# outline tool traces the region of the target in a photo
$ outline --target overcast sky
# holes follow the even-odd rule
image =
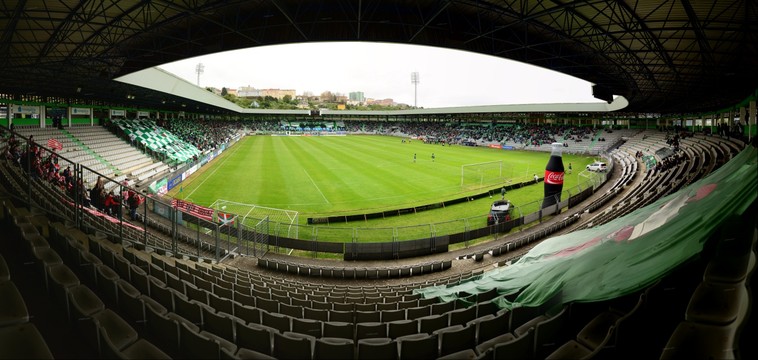
[[[317,95],[325,91],[346,95],[350,92],[362,91],[366,98],[380,99],[391,98],[397,103],[414,104],[414,87],[411,81],[411,72],[418,72],[420,80],[417,89],[417,106],[427,108],[481,105],[545,103],[577,103],[600,102],[592,96],[591,83],[543,68],[490,56],[440,48],[382,43],[351,42],[347,43],[311,43],[269,46],[226,52],[188,59],[158,66],[192,83],[197,84],[196,65],[201,62],[204,66],[204,73],[200,75],[200,87],[235,88],[251,86],[257,89],[294,89],[299,96],[307,91]]]

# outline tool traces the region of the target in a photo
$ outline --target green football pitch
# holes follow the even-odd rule
[[[543,175],[549,152],[510,151],[483,147],[445,146],[414,141],[403,143],[400,138],[385,136],[301,137],[249,136],[242,139],[209,164],[170,191],[169,196],[187,200],[203,206],[210,206],[220,199],[266,207],[299,211],[299,223],[304,224],[307,218],[369,213],[436,203],[490,190],[495,198],[500,198],[499,188],[504,184],[520,182],[532,178],[534,174]],[[486,198],[412,215],[361,222],[361,226],[404,226],[408,224],[429,223],[478,216],[484,221],[492,199]],[[469,183],[468,171],[462,187],[462,165],[493,162],[502,161],[501,179]],[[572,163],[573,174],[565,176],[564,190],[588,180],[578,174],[594,159],[589,157],[564,154],[564,164]],[[506,197],[515,204],[539,201],[542,197],[542,183],[509,192]],[[487,172],[499,171],[491,168]]]

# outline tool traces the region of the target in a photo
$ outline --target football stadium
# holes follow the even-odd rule
[[[758,249],[758,110],[758,4],[745,0],[520,2],[466,1],[106,1],[4,1],[0,95],[0,227],[0,358],[427,359],[755,358],[755,272]],[[375,110],[337,108],[267,109],[243,107],[156,66],[183,59],[242,48],[328,41],[408,44],[460,50],[520,61],[590,81],[595,103],[504,104]]]

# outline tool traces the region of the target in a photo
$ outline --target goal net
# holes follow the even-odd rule
[[[503,165],[502,160],[494,161],[479,163],[467,164],[461,165],[461,188],[464,190],[469,190],[481,188],[503,183],[504,178]]]
[[[267,219],[267,222],[271,223],[270,228],[278,230],[278,235],[296,239],[298,238],[298,211],[267,207],[251,204],[240,203],[227,200],[217,199],[210,207],[218,211],[226,213],[235,214],[237,219],[241,224],[250,228],[257,228],[262,220]]]

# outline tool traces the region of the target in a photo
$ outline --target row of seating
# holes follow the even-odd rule
[[[259,258],[257,262],[258,266],[266,269],[271,270],[306,276],[345,279],[379,279],[398,278],[422,275],[447,270],[452,267],[452,260],[443,260],[412,265],[396,266],[368,267],[357,267],[345,266],[339,267],[302,264],[275,259]]]
[[[72,245],[66,249],[56,249],[51,247],[46,238],[42,236],[35,225],[29,218],[33,215],[23,208],[17,208],[8,200],[2,203],[8,213],[8,219],[17,233],[12,239],[14,248],[13,253],[29,259],[35,265],[36,273],[45,292],[49,294],[53,304],[61,309],[67,321],[81,331],[85,346],[93,346],[99,356],[111,358],[170,358],[153,344],[139,337],[137,333],[123,318],[105,306],[98,296],[87,286],[81,283],[79,277],[69,265],[73,265],[76,259],[84,261],[91,259],[86,252],[81,252],[81,247]],[[27,334],[9,333],[9,339],[23,337],[18,344],[8,345],[10,354],[17,354],[19,358],[40,357],[53,358],[43,343],[28,343],[34,335],[33,328],[26,328]],[[63,256],[59,255],[60,250],[66,250]],[[23,350],[18,348],[27,344]]]
[[[137,289],[175,313],[206,331],[228,341],[219,343],[233,353],[235,345],[278,358],[333,358],[332,350],[319,354],[315,347],[329,348],[336,341],[349,357],[369,358],[371,354],[381,354],[390,358],[419,356],[419,346],[427,351],[422,357],[448,355],[467,350],[471,352],[480,343],[502,335],[499,331],[524,323],[540,310],[529,309],[528,313],[517,311],[499,311],[495,301],[496,292],[489,292],[490,301],[483,301],[487,297],[480,294],[481,302],[474,306],[455,308],[457,303],[430,303],[419,309],[411,308],[388,311],[333,310],[303,308],[288,304],[295,300],[281,297],[274,301],[265,301],[263,297],[255,297],[255,303],[245,304],[246,298],[236,291],[232,294],[215,293],[222,288],[213,286],[210,292],[199,288],[184,279],[177,283],[171,273],[165,273],[166,283],[161,282],[157,264],[151,263],[146,286],[138,266],[131,264],[128,269],[122,265],[114,265],[121,278],[129,277]],[[169,343],[181,342],[181,331],[178,339],[170,339]],[[251,330],[257,336],[250,336]],[[390,303],[399,307],[398,303]]]
[[[678,324],[668,340],[661,357],[663,359],[694,358],[712,358],[716,359],[737,358],[738,337],[750,311],[750,292],[747,282],[756,267],[756,245],[758,241],[758,228],[752,227],[751,231],[745,231],[741,223],[749,219],[735,218],[727,221],[714,255],[709,261],[704,271],[702,280],[692,294],[684,314],[684,319]]]
[[[0,358],[29,358],[50,359],[54,358],[46,342],[35,325],[30,322],[30,316],[24,298],[16,286],[11,276],[11,272],[4,257],[0,253],[0,298],[3,304],[0,308]]]

